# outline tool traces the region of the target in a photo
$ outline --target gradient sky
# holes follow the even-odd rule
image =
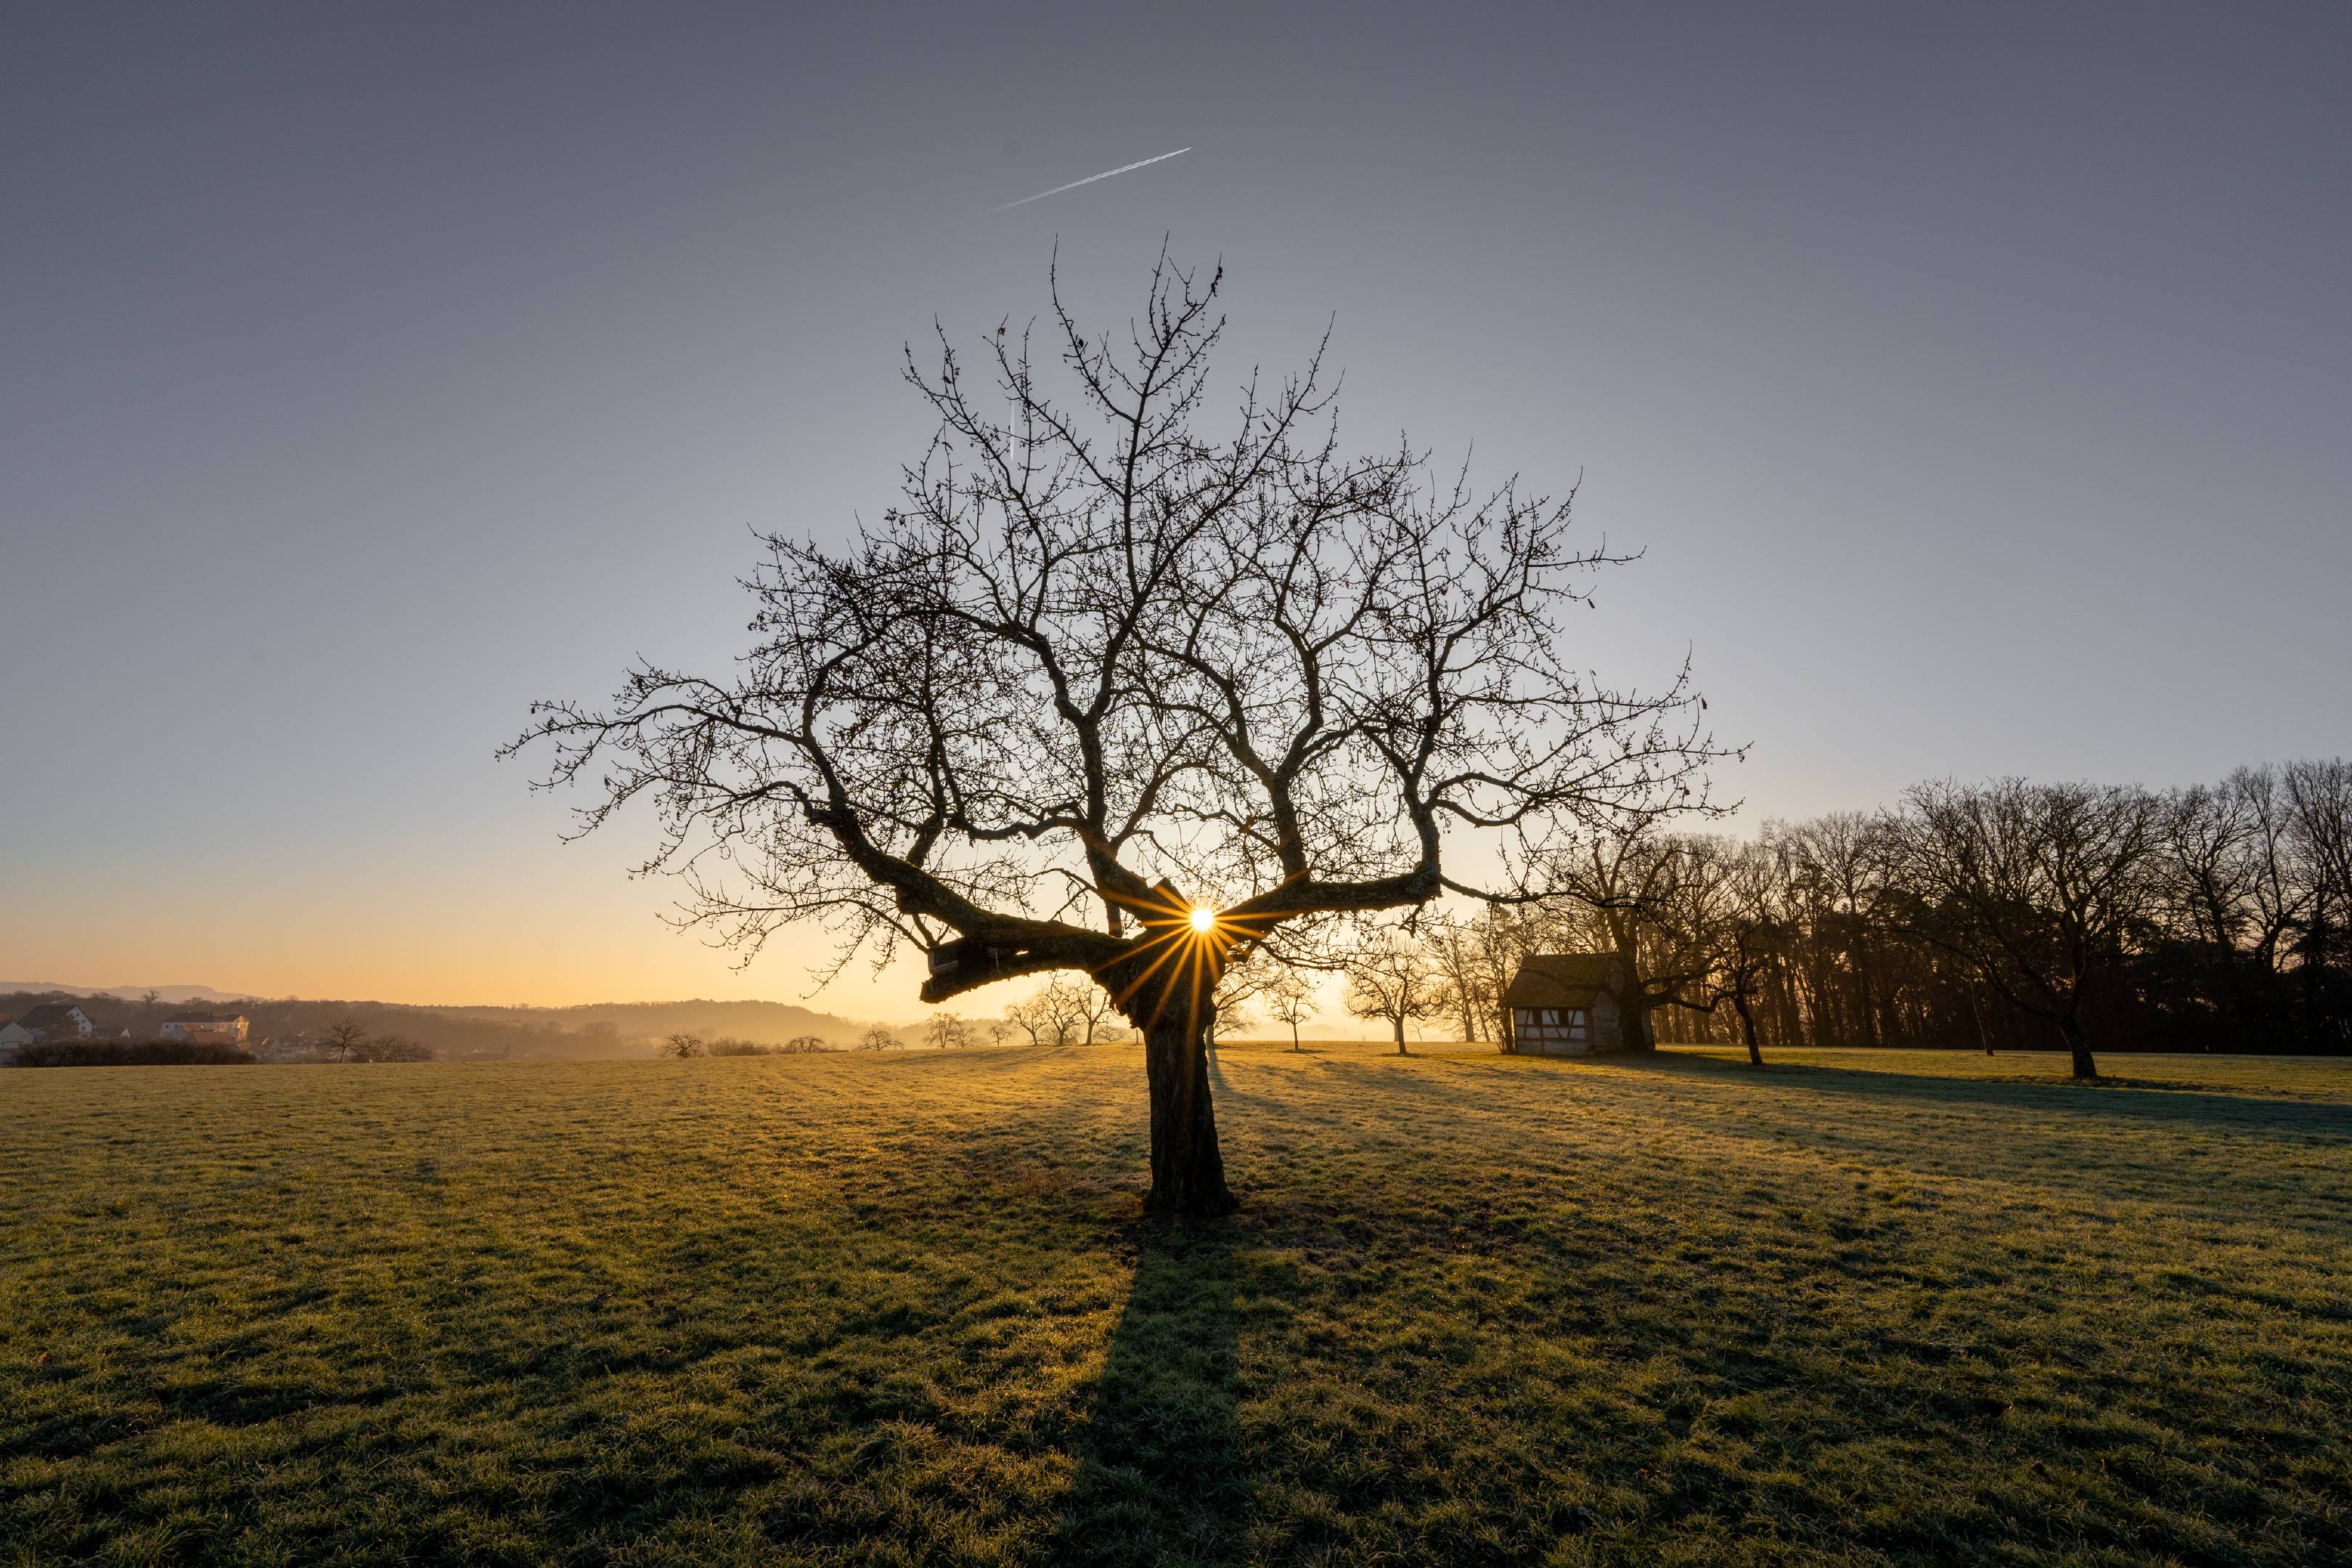
[[[936,315],[966,339],[1039,310],[1050,247],[1082,306],[1124,314],[1160,242],[1228,268],[1233,372],[1291,363],[1333,312],[1352,432],[1375,446],[1396,431],[1556,489],[1581,474],[1590,526],[1647,552],[1580,626],[1606,673],[1656,678],[1689,647],[1724,735],[1756,746],[1721,782],[1757,817],[1874,805],[1921,776],[2016,772],[2174,784],[2261,759],[2342,752],[2351,732],[2352,7],[2220,6],[991,7],[183,7],[11,6],[0,33],[0,978],[481,1002],[803,994],[808,951],[779,946],[748,972],[656,924],[668,890],[623,877],[645,828],[561,847],[562,809],[491,756],[537,695],[602,695],[634,653],[713,667],[741,646],[752,529],[839,535],[928,434],[895,361]],[[858,1016],[914,1016],[910,982],[852,973],[818,1004]],[[997,204],[1186,144],[1188,155],[1003,213]]]

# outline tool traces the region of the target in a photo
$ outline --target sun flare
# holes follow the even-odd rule
[[[1191,925],[1195,931],[1205,933],[1211,931],[1216,923],[1217,916],[1213,910],[1204,907],[1194,907],[1191,911],[1190,918]]]

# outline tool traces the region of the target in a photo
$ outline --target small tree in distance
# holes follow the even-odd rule
[[[1346,979],[1345,1005],[1354,1016],[1389,1022],[1399,1056],[1409,1054],[1406,1035],[1408,1023],[1440,1016],[1446,1005],[1444,977],[1418,942],[1402,932],[1389,931],[1346,955],[1343,962]]]
[[[658,1054],[664,1058],[683,1059],[704,1055],[704,1044],[698,1037],[689,1032],[679,1031],[669,1035],[663,1039],[658,1047]]]
[[[868,1027],[860,1037],[857,1047],[861,1050],[877,1051],[895,1048],[898,1044],[898,1037],[889,1029],[882,1025],[875,1025]]]
[[[1082,987],[1057,974],[1023,1001],[1008,1005],[1003,1016],[1008,1024],[1024,1034],[1033,1047],[1066,1047],[1077,1042],[1083,1033],[1089,1044],[1095,1021],[1100,1016]]]
[[[1276,1022],[1287,1026],[1292,1035],[1294,1053],[1301,1050],[1299,1030],[1304,1022],[1314,1016],[1314,986],[1304,974],[1286,965],[1279,968],[1267,982],[1261,994],[1270,1016]]]
[[[434,1060],[437,1054],[433,1048],[409,1037],[393,1034],[368,1037],[358,1046],[356,1060],[381,1063],[410,1063]]]
[[[362,1053],[368,1033],[366,1026],[355,1017],[346,1016],[329,1025],[321,1038],[321,1051],[326,1059],[337,1061],[354,1061],[362,1059]]]

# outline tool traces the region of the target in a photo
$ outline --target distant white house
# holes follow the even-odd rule
[[[166,1040],[213,1042],[243,1045],[250,1030],[248,1018],[241,1014],[199,1011],[182,1011],[164,1020],[159,1030],[160,1037]]]
[[[52,1003],[38,1005],[0,1027],[0,1060],[13,1060],[21,1046],[47,1040],[89,1037],[96,1032],[94,1024],[77,1005]]]
[[[37,1005],[19,1016],[11,1027],[25,1029],[31,1039],[52,1040],[72,1037],[87,1038],[96,1033],[95,1026],[79,1006],[72,1004],[50,1003]]]

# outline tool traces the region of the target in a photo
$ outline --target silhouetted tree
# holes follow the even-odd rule
[[[355,1048],[356,1053],[352,1059],[380,1063],[409,1063],[434,1060],[437,1053],[432,1047],[407,1037],[388,1033],[365,1038]]]
[[[1398,1055],[1407,1055],[1407,1025],[1442,1015],[1446,1005],[1444,977],[1418,941],[1401,931],[1374,932],[1365,942],[1347,952],[1342,962],[1345,979],[1344,1005],[1356,1017],[1385,1021],[1391,1025]]]
[[[971,1044],[971,1034],[966,1020],[959,1014],[943,1010],[926,1020],[923,1029],[923,1037],[932,1047],[941,1049],[962,1048]]]
[[[1279,967],[1266,984],[1262,994],[1271,1017],[1276,1022],[1286,1026],[1292,1034],[1294,1053],[1301,1049],[1299,1032],[1301,1025],[1315,1015],[1313,984],[1296,970],[1286,965]]]
[[[2119,964],[2126,936],[2152,905],[2160,816],[2154,797],[2137,788],[2004,780],[1978,787],[1943,781],[1913,787],[1903,808],[1886,818],[1885,842],[1894,884],[1906,897],[1905,931],[1960,958],[2011,1004],[2053,1026],[2064,1039],[2078,1079],[2098,1076],[2081,1023],[2086,987],[2096,972]]]
[[[991,334],[977,371],[940,335],[935,371],[908,357],[908,378],[940,417],[933,442],[903,473],[902,501],[839,551],[775,536],[755,581],[757,644],[736,675],[714,680],[651,666],[632,672],[609,709],[543,703],[525,737],[554,747],[551,782],[601,782],[583,832],[642,795],[656,802],[663,839],[647,864],[688,879],[690,916],[751,950],[784,923],[814,919],[880,960],[906,942],[929,954],[924,1000],[936,1004],[992,981],[1063,969],[1088,973],[1145,1036],[1153,1210],[1210,1215],[1231,1207],[1202,1054],[1202,1010],[1227,963],[1281,927],[1422,905],[1448,888],[1482,894],[1452,868],[1448,847],[1484,834],[1503,849],[1468,863],[1516,865],[1588,827],[1697,796],[1709,745],[1685,672],[1653,697],[1597,686],[1572,630],[1595,572],[1623,558],[1573,538],[1569,503],[1439,479],[1409,447],[1362,457],[1342,451],[1318,352],[1278,389],[1251,380],[1213,432],[1209,361],[1222,331],[1217,289],[1161,260],[1139,319],[1117,334],[1082,329],[1055,288],[1043,363],[1027,331]]]
[[[337,1019],[325,1029],[321,1037],[321,1054],[326,1059],[340,1061],[361,1060],[361,1051],[368,1037],[368,1027],[356,1017],[347,1016]]]

